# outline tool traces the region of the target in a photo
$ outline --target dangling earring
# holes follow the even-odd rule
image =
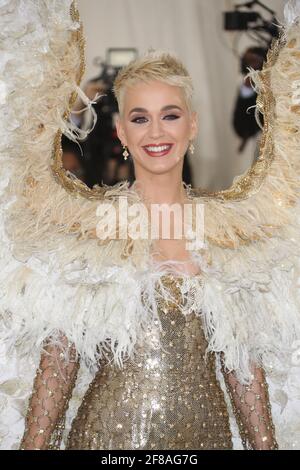
[[[123,152],[124,160],[127,160],[127,158],[129,155],[128,150],[127,152],[127,147],[124,145],[122,145],[124,150]]]
[[[189,151],[193,156],[195,148],[193,144],[193,142],[191,142],[189,147]]]

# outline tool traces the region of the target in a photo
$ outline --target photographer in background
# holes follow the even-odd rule
[[[111,67],[105,65],[100,78],[89,80],[86,84],[83,90],[90,100],[94,99],[97,93],[103,95],[93,106],[97,116],[97,121],[93,130],[81,144],[87,164],[87,171],[86,182],[88,186],[92,188],[95,184],[105,184],[112,185],[118,182],[118,167],[122,162],[123,158],[121,145],[115,131],[115,117],[118,112],[118,108],[117,103],[111,89],[116,71]],[[72,119],[76,125],[84,129],[91,128],[91,115],[87,113],[76,114],[72,113]],[[85,107],[83,103],[79,97],[72,111],[79,111]],[[130,178],[130,164],[128,161],[128,175]]]
[[[239,90],[235,104],[233,119],[233,126],[236,133],[241,139],[241,143],[238,150],[240,154],[244,149],[249,139],[254,137],[261,131],[255,119],[254,107],[247,112],[248,108],[256,105],[257,94],[256,93],[251,86],[250,79],[248,76],[244,81]],[[267,54],[267,49],[260,47],[251,47],[246,50],[241,59],[241,72],[245,77],[248,72],[248,66],[255,70],[261,70]]]
[[[71,173],[75,176],[82,181],[86,183],[87,163],[84,156],[82,156],[79,148],[77,144],[70,140],[64,135],[62,135],[61,146],[62,144],[62,160],[63,166],[67,171]]]

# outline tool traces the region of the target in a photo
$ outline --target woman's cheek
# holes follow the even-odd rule
[[[145,129],[139,128],[134,128],[136,129],[131,129],[129,136],[130,140],[134,143],[138,142],[141,137],[145,134]]]

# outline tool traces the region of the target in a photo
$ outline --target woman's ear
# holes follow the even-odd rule
[[[119,139],[123,145],[127,145],[127,141],[126,141],[124,129],[122,124],[120,116],[119,115],[116,119],[116,122],[115,122],[117,134]]]

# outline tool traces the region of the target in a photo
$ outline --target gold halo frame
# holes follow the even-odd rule
[[[191,188],[190,196],[212,198],[227,201],[238,201],[246,199],[258,192],[266,176],[274,158],[274,148],[272,134],[272,124],[275,112],[275,100],[271,88],[270,69],[275,64],[281,49],[285,42],[284,35],[281,35],[279,39],[273,41],[271,47],[268,52],[267,59],[260,74],[261,87],[257,99],[257,108],[264,118],[264,123],[262,136],[260,142],[259,157],[245,173],[234,178],[234,181],[230,188],[223,190],[213,192],[199,188]],[[61,142],[62,132],[59,130],[56,134],[54,142],[51,167],[56,180],[70,193],[90,199],[103,200],[108,187],[95,186],[91,189],[83,182],[74,176],[70,176],[63,167]],[[81,61],[76,80],[77,85],[80,85],[85,69],[85,39],[83,33],[83,27],[78,10],[73,0],[70,9],[70,13],[71,17],[74,22],[79,22],[80,28],[72,32],[72,40],[76,42],[79,48]],[[64,113],[63,117],[67,119],[77,98],[77,93],[73,92],[70,98],[68,110]]]

